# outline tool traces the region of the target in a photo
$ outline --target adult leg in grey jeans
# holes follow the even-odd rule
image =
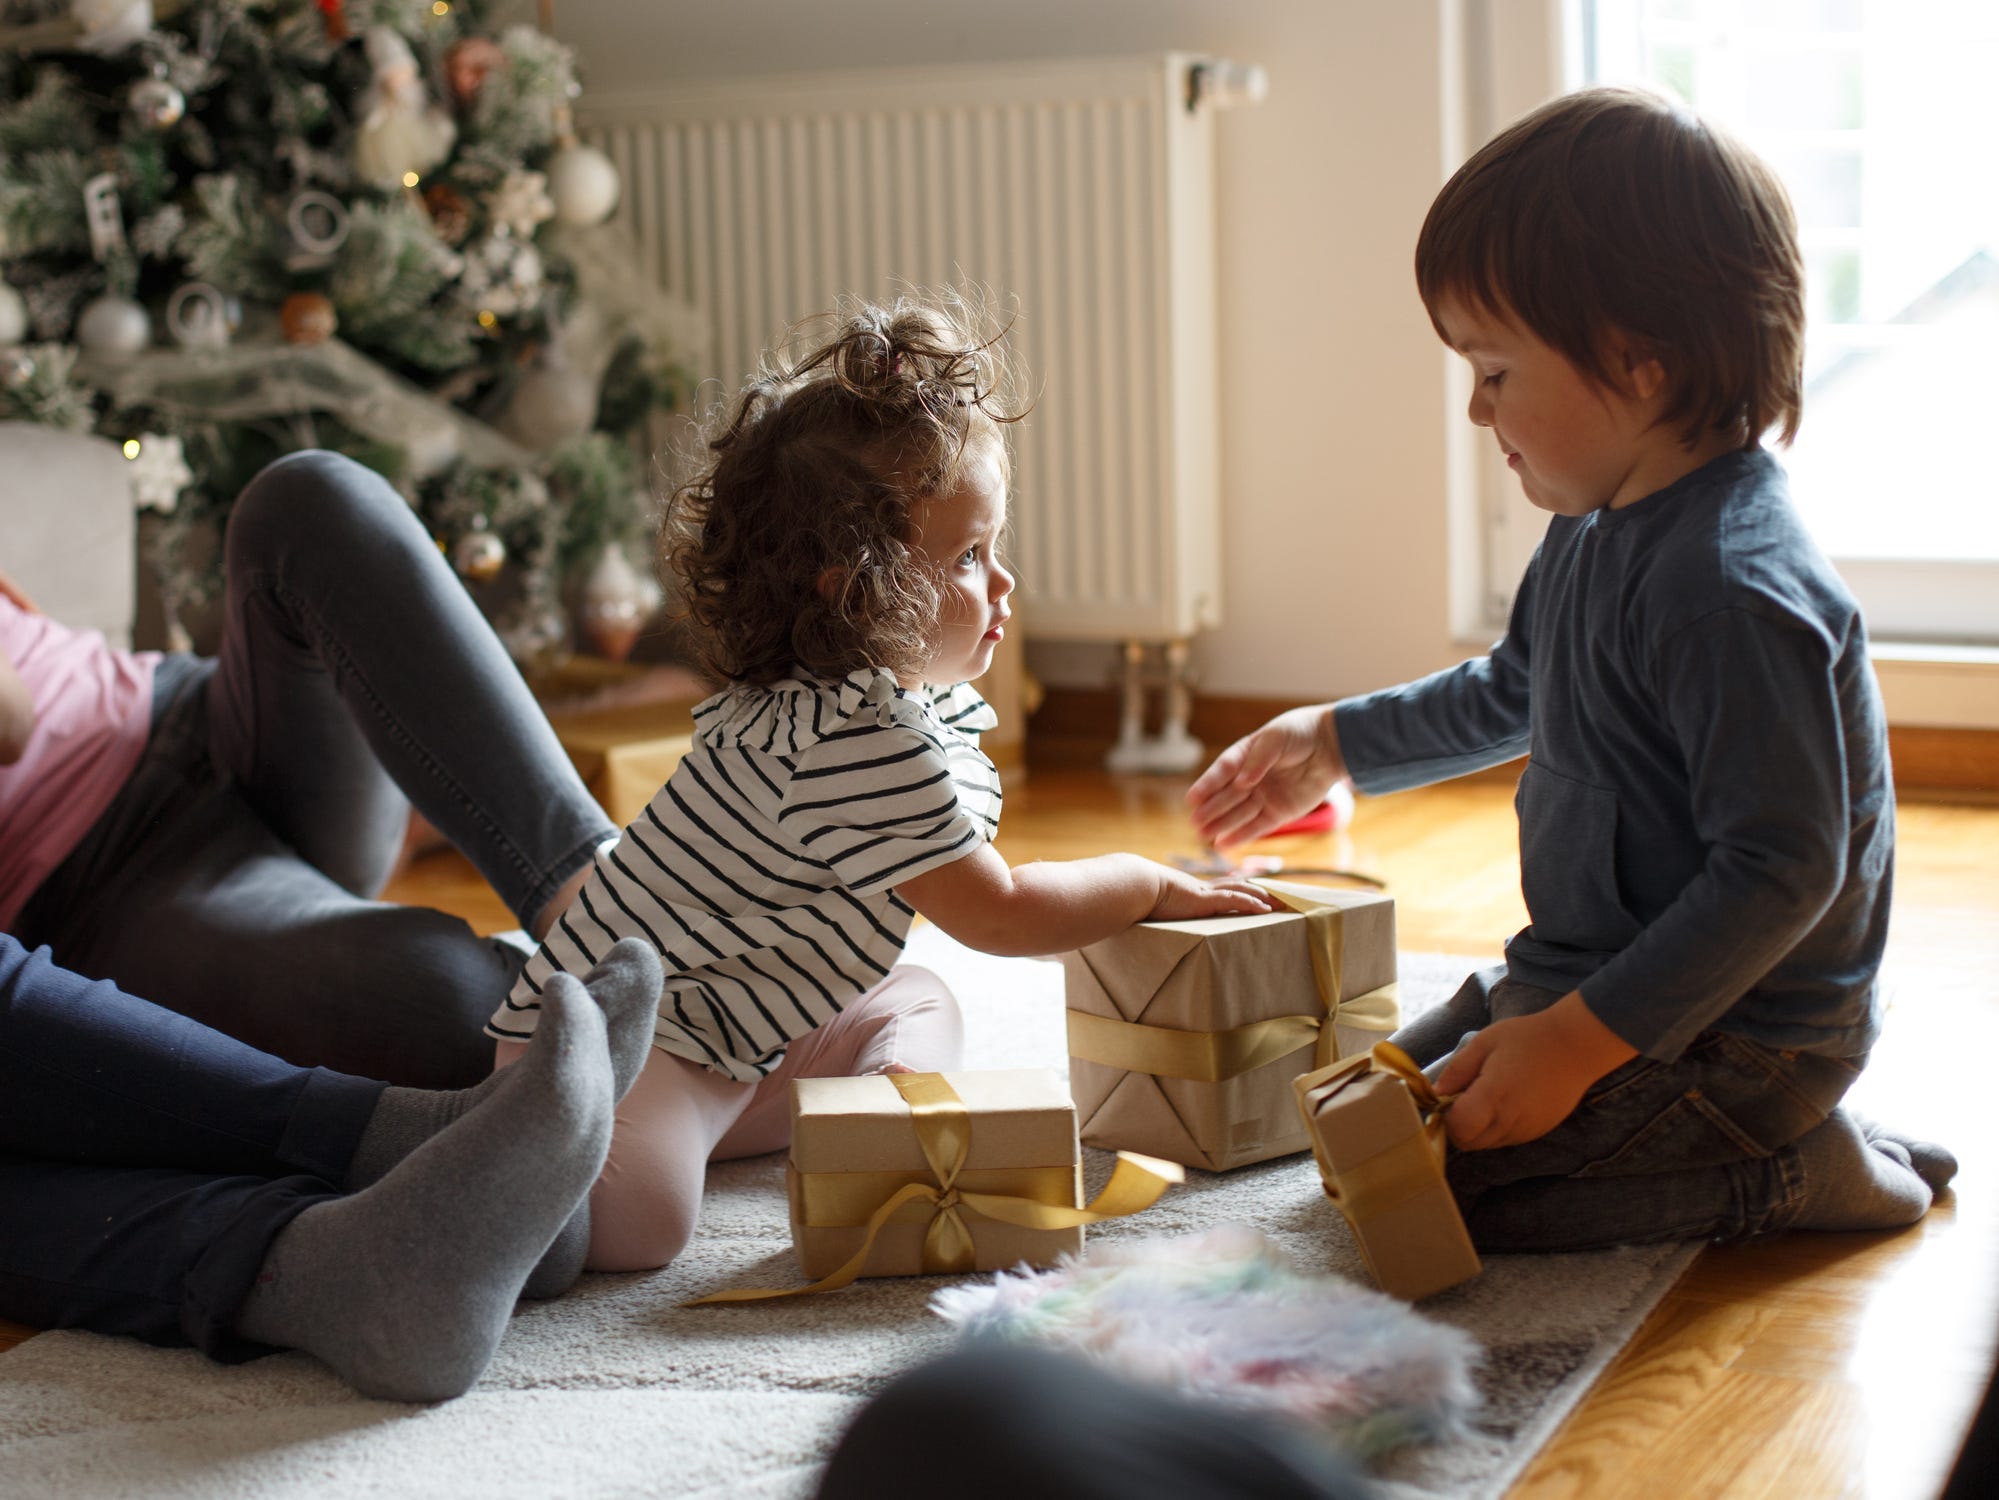
[[[49,942],[65,966],[108,979],[301,1065],[317,1065],[424,1086],[461,1086],[491,1070],[491,1045],[479,1028],[511,981],[511,965],[458,918],[373,900],[393,866],[411,802],[472,861],[526,926],[615,830],[587,792],[512,664],[407,505],[377,474],[331,453],[302,453],[272,464],[247,487],[234,509],[226,541],[227,615],[219,661],[193,675],[157,722],[146,756],[118,800],[24,911],[24,939]]]

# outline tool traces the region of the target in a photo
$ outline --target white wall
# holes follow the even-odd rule
[[[580,51],[586,87],[612,91],[669,85],[677,77],[1190,49],[1262,64],[1271,76],[1267,101],[1218,118],[1226,624],[1199,648],[1204,692],[1304,699],[1359,690],[1429,671],[1463,654],[1451,645],[1446,500],[1446,361],[1415,294],[1410,258],[1422,216],[1446,173],[1441,47],[1452,0],[701,0],[567,0],[555,9],[557,33]],[[1032,648],[1030,659],[1046,681],[1079,686],[1106,681],[1107,655]]]

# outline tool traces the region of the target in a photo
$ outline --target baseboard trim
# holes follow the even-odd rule
[[[1999,730],[1918,726],[1890,726],[1890,751],[1899,792],[1935,798],[1965,797],[1980,801],[1999,796]],[[1030,767],[1063,768],[1098,767],[1117,736],[1119,696],[1112,689],[1050,688],[1030,722],[1026,757]],[[1303,700],[1196,695],[1191,716],[1191,730],[1214,754],[1277,714],[1301,705]]]

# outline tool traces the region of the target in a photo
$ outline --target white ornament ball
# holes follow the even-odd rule
[[[147,347],[151,338],[150,319],[145,309],[133,300],[114,293],[107,293],[94,299],[83,308],[76,323],[75,337],[83,347],[94,352],[113,354],[135,353]]]
[[[466,532],[459,539],[453,551],[453,565],[461,576],[475,582],[484,582],[496,577],[506,562],[507,552],[503,540],[493,532],[482,528]]]
[[[595,424],[598,401],[597,387],[565,363],[551,362],[532,367],[519,378],[500,424],[505,434],[530,449],[545,450],[590,431]]]
[[[128,110],[140,124],[151,130],[163,131],[177,124],[185,116],[186,100],[180,90],[164,79],[155,78],[141,81],[133,86],[127,97]]]
[[[573,143],[558,149],[546,165],[547,191],[561,222],[586,227],[605,221],[617,206],[622,185],[615,163],[593,147]]]
[[[10,285],[0,280],[0,348],[23,342],[28,329],[28,318],[26,306],[22,296]]]

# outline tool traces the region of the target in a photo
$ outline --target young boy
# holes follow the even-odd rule
[[[1397,688],[1284,714],[1224,752],[1188,793],[1196,829],[1212,843],[1244,842],[1310,807],[1342,776],[1379,794],[1531,755],[1516,796],[1528,927],[1507,943],[1507,965],[1472,975],[1454,999],[1395,1038],[1452,1093],[1450,1178],[1476,1242],[1489,1250],[1568,1248],[1802,1228],[1892,1228],[1919,1219],[1957,1164],[1942,1148],[1889,1135],[1837,1107],[1877,1038],[1894,832],[1885,725],[1857,606],[1790,507],[1783,470],[1758,442],[1771,427],[1788,443],[1800,422],[1804,311],[1795,221],[1781,184],[1755,155],[1674,104],[1633,90],[1591,89],[1556,100],[1505,130],[1456,172],[1430,210],[1415,253],[1419,288],[1439,335],[1474,368],[1471,421],[1493,432],[1531,503],[1554,514],[1491,653]]]

